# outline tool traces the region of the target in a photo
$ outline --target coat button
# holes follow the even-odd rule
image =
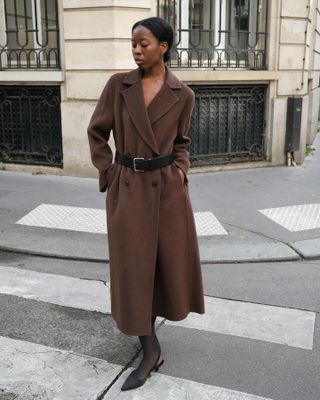
[[[127,178],[124,182],[125,185],[128,186],[129,186],[130,183],[128,179]]]
[[[158,186],[158,182],[157,181],[153,181],[152,184],[153,188],[154,187]]]

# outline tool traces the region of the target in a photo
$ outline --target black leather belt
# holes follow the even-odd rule
[[[115,161],[123,165],[132,169],[136,172],[143,172],[160,168],[164,167],[172,163],[175,158],[175,154],[170,154],[147,159],[139,157],[132,157],[128,155],[120,153],[116,150]]]

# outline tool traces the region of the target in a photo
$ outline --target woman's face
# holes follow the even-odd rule
[[[166,51],[168,47],[167,42],[162,42],[160,43],[150,30],[145,27],[140,25],[135,28],[132,33],[132,53],[135,61],[138,66],[144,69],[148,69],[159,63],[163,63],[163,55]]]

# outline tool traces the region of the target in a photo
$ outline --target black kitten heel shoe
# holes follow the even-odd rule
[[[154,369],[154,371],[158,371],[159,367],[164,363],[164,359],[163,359],[159,362],[161,355],[161,353],[160,353],[156,363],[155,364],[144,378],[137,378],[136,373],[137,369],[135,369],[129,374],[121,388],[122,391],[136,388],[142,386],[150,375],[150,374]]]

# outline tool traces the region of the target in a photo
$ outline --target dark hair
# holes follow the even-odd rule
[[[161,42],[168,42],[168,49],[164,55],[164,62],[170,61],[170,50],[172,46],[173,42],[173,32],[172,28],[169,23],[165,20],[161,18],[157,17],[149,17],[151,18],[144,19],[136,22],[133,26],[131,33],[138,26],[143,26],[150,30],[155,37]]]

